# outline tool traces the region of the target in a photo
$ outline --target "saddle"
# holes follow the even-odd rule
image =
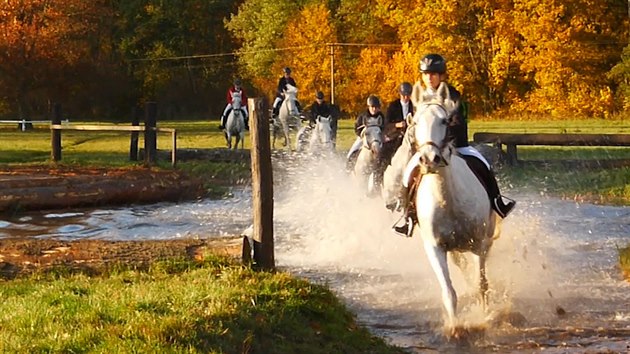
[[[408,198],[410,211],[415,210],[414,202],[417,191],[417,187],[422,177],[422,176],[419,172],[418,164],[414,155],[408,163],[403,176],[403,182],[407,189],[407,195],[402,197]],[[481,160],[474,156],[458,154],[463,159],[485,189],[490,199],[493,195],[487,182],[491,177],[492,173]],[[411,213],[411,215],[415,215],[415,213]]]

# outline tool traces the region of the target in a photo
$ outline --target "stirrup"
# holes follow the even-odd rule
[[[414,228],[414,224],[413,219],[409,216],[405,216],[404,213],[392,227],[393,231],[398,235],[406,237],[412,237]],[[402,220],[406,221],[404,222],[406,223],[400,226],[396,225]]]
[[[495,210],[500,217],[503,218],[507,217],[510,214],[514,207],[516,203],[516,201],[510,198],[499,195],[493,201],[495,209]],[[503,198],[508,199],[508,204],[504,203]]]

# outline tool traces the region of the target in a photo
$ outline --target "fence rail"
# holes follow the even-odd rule
[[[542,133],[536,134],[532,133],[526,134],[504,133],[478,132],[473,135],[473,141],[477,143],[492,143],[500,149],[505,144],[507,148],[507,152],[508,164],[514,165],[518,163],[517,146],[522,145],[574,146],[630,146],[630,134],[554,134]]]
[[[82,131],[112,131],[145,132],[149,130],[157,132],[171,133],[171,139],[172,149],[171,156],[171,162],[173,166],[176,166],[177,160],[177,133],[176,129],[170,128],[163,128],[139,126],[128,126],[106,125],[70,125],[52,124],[50,127],[51,131],[71,130]],[[53,151],[53,156],[61,156],[60,153],[57,154]],[[137,146],[136,149],[132,146],[130,150],[137,150]],[[53,145],[53,150],[55,149],[54,143]]]

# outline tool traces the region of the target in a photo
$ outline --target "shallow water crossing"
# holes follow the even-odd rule
[[[630,283],[623,280],[618,265],[617,248],[630,245],[630,208],[581,204],[511,191],[505,193],[518,200],[517,209],[504,221],[502,235],[494,244],[488,264],[488,276],[490,283],[490,314],[485,315],[475,300],[476,290],[464,272],[453,266],[452,273],[459,298],[460,340],[450,339],[443,334],[439,288],[417,237],[408,239],[394,236],[389,229],[396,217],[385,210],[380,200],[365,197],[343,171],[342,163],[337,161],[296,163],[274,161],[276,259],[278,267],[316,282],[326,284],[345,301],[361,323],[378,335],[412,353],[453,353],[470,352],[533,353],[630,352]],[[28,213],[13,219],[0,220],[0,236],[57,237],[67,239],[93,238],[114,240],[169,239],[189,237],[218,237],[238,234],[251,223],[251,196],[248,190],[237,190],[233,198],[217,201],[205,200],[179,204],[163,204],[125,208],[79,210],[61,213]]]

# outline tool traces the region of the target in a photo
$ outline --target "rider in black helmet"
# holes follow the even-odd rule
[[[297,87],[295,80],[291,76],[291,69],[288,67],[284,67],[282,71],[283,71],[283,76],[280,78],[277,86],[276,97],[273,104],[273,114],[276,115],[278,114],[280,106],[284,98],[284,92],[286,89],[288,84]],[[298,101],[296,102],[298,105],[298,109],[300,109]]]
[[[232,95],[238,92],[241,96],[241,109],[244,115],[245,129],[249,130],[248,120],[247,103],[247,97],[245,92],[242,87],[240,78],[236,78],[233,82],[233,86],[230,87],[227,92],[227,104],[221,117],[221,121],[219,129],[224,129],[226,124],[227,118],[232,109]]]
[[[467,125],[465,112],[462,108],[461,95],[455,88],[447,84],[452,105],[456,107],[447,131],[447,138],[452,141],[458,153],[464,158],[471,169],[480,175],[487,187],[488,196],[492,207],[503,219],[509,214],[515,205],[514,201],[510,200],[506,204],[500,193],[496,179],[489,164],[479,152],[468,144]],[[413,155],[413,147],[407,136],[414,133],[409,127],[401,146],[392,159],[392,163],[388,168],[385,174],[386,183],[389,175],[393,176],[393,182],[396,186],[385,188],[386,192],[398,189],[399,196],[385,195],[387,207],[391,209],[400,204],[404,209],[404,225],[394,225],[394,230],[398,233],[410,237],[413,232],[414,223],[412,219],[413,213],[410,207],[408,191],[402,184],[402,179],[398,180],[397,176],[402,176],[402,172]],[[440,54],[429,54],[422,58],[419,64],[419,70],[422,75],[422,81],[425,87],[425,94],[435,94],[440,84],[445,81],[447,68],[445,59]],[[396,203],[395,198],[400,197],[402,203]]]
[[[389,103],[385,117],[384,141],[379,162],[380,166],[383,170],[389,165],[393,155],[401,144],[407,127],[406,118],[409,114],[413,115],[413,105],[410,99],[412,89],[412,85],[408,82],[403,82],[398,87],[399,98]]]
[[[367,110],[360,114],[355,121],[355,131],[357,138],[350,149],[347,155],[346,169],[350,170],[352,169],[362,145],[362,140],[361,135],[366,126],[366,124],[370,118],[376,118],[381,117],[380,121],[382,122],[381,129],[384,129],[385,118],[381,110],[381,102],[379,97],[375,95],[370,95],[367,100]]]
[[[316,122],[317,116],[327,117],[330,116],[331,118],[331,125],[333,146],[336,146],[337,122],[338,118],[336,112],[331,105],[326,102],[324,98],[324,93],[321,91],[317,91],[315,95],[315,101],[311,105],[309,109],[310,113],[309,118],[309,123],[312,127]]]

